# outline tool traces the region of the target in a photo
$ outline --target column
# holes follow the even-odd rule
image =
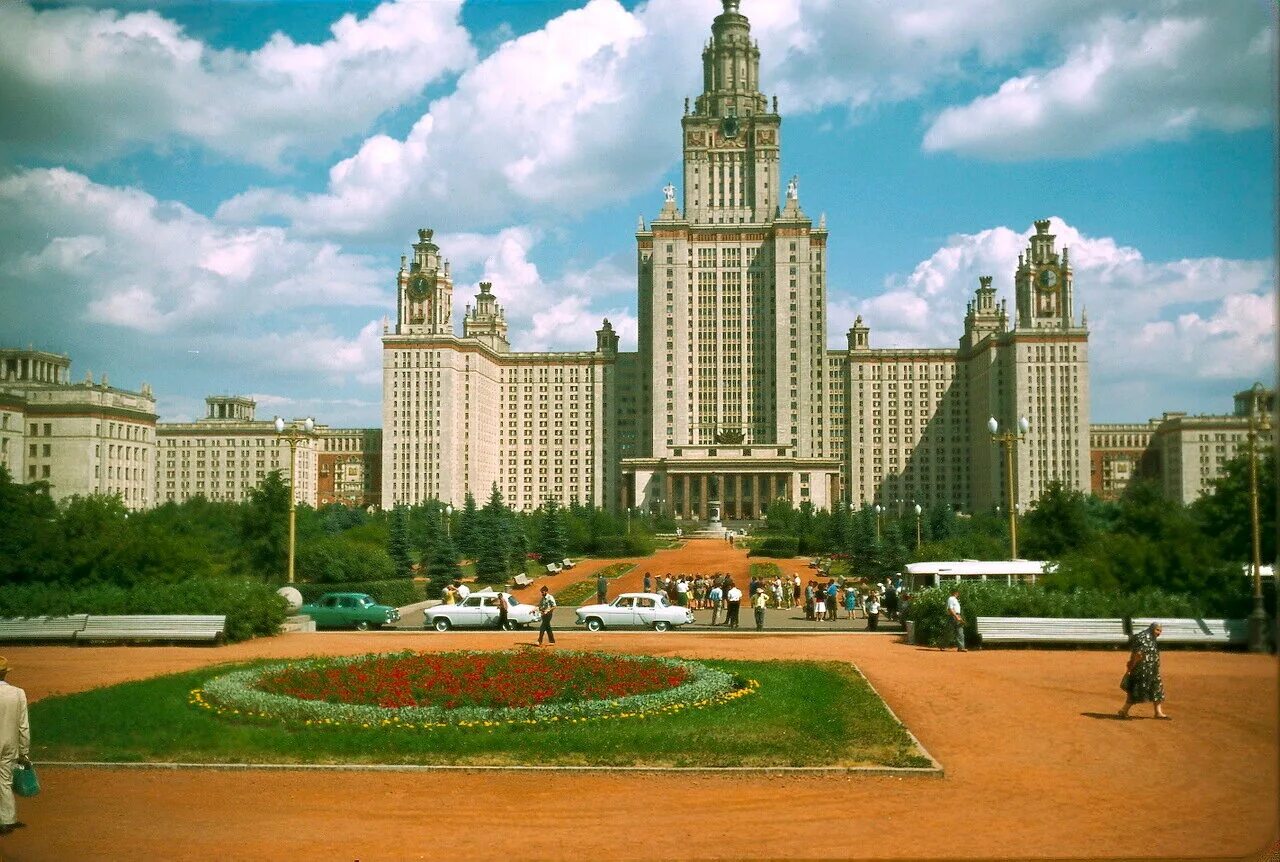
[[[791,505],[796,505],[796,496],[797,486],[796,481],[797,477],[795,473],[788,473],[785,478],[786,496],[787,500],[793,504]]]
[[[700,499],[699,503],[700,517],[705,523],[709,518],[708,493],[709,482],[708,484],[708,475],[704,474],[699,477],[700,491]]]
[[[735,518],[740,519],[745,518],[743,503],[743,475],[739,473],[734,475],[734,489],[735,509],[734,507]]]
[[[660,507],[660,512],[665,515],[669,513],[674,514],[673,478],[670,473],[663,473],[663,497]]]
[[[763,514],[761,504],[761,496],[762,478],[760,473],[755,473],[751,475],[752,489],[752,519],[759,520]]]
[[[691,479],[690,475],[686,474],[681,477],[683,491],[682,502],[682,518],[689,521],[692,517],[691,496]]]

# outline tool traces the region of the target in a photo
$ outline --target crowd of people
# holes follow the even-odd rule
[[[866,619],[868,630],[876,631],[881,617],[895,621],[903,619],[911,599],[901,578],[877,583],[849,578],[803,579],[798,572],[760,579],[753,576],[748,583],[746,595],[757,612],[769,609],[803,609],[807,620],[834,623],[843,618],[850,621],[860,616]],[[697,610],[712,610],[712,625],[727,625],[730,612],[728,594],[735,586],[733,577],[727,573],[699,574],[669,573],[657,576],[645,571],[643,585],[644,592],[664,593],[672,604]],[[763,614],[757,613],[757,622],[761,620]]]

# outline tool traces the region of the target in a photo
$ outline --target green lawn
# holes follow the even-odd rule
[[[660,765],[683,766],[925,766],[931,765],[855,669],[841,663],[709,661],[711,665],[761,683],[755,694],[702,709],[641,719],[606,719],[570,725],[429,730],[297,729],[274,723],[236,722],[188,704],[188,693],[208,679],[234,668],[225,666],[129,683],[78,694],[45,698],[31,707],[34,759],[45,761],[456,764]]]

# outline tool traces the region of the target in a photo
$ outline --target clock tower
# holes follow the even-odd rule
[[[1073,308],[1073,275],[1069,262],[1069,251],[1065,248],[1058,254],[1055,247],[1056,237],[1049,233],[1050,221],[1046,219],[1035,221],[1036,234],[1031,237],[1028,248],[1020,257],[1015,276],[1017,323],[1020,329],[1071,329],[1075,327]]]
[[[683,118],[684,188],[684,212],[691,224],[719,224],[766,223],[774,220],[779,198],[780,119],[775,102],[772,112],[759,88],[759,45],[751,39],[749,20],[739,12],[739,0],[723,0],[724,12],[713,21],[711,38],[702,51],[704,90]]]
[[[420,334],[443,335],[452,334],[452,285],[449,262],[440,256],[440,249],[433,241],[433,230],[423,228],[418,231],[419,241],[413,245],[413,260],[409,264],[402,255],[400,269],[397,275],[397,334]]]

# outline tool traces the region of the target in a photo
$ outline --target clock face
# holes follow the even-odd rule
[[[419,274],[413,277],[409,282],[408,289],[410,294],[416,298],[421,298],[426,295],[428,286],[426,276]]]
[[[1056,271],[1051,269],[1046,269],[1041,272],[1039,278],[1040,284],[1044,287],[1054,287],[1058,281],[1058,276]]]
[[[722,123],[722,133],[727,138],[732,138],[736,137],[739,131],[739,123],[736,117],[731,116],[724,119]]]

